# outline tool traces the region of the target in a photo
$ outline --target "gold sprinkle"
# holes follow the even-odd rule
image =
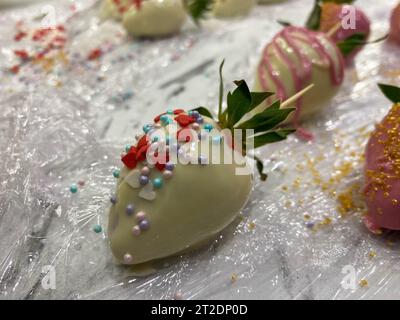
[[[231,276],[231,283],[235,283],[236,282],[238,277],[236,273],[233,273]]]
[[[398,204],[398,200],[396,199],[392,199],[392,203],[393,205],[397,205]]]
[[[288,187],[286,186],[282,186],[282,189],[285,193],[288,189]]]
[[[284,206],[285,208],[289,208],[292,207],[293,204],[292,203],[289,199],[288,201],[286,201]]]
[[[371,258],[375,258],[377,254],[376,253],[375,251],[370,251],[368,255],[370,259]]]
[[[328,217],[325,217],[325,218],[322,223],[325,225],[328,225],[332,223],[332,219]]]
[[[257,225],[253,222],[250,222],[248,225],[248,226],[250,230],[254,230],[256,226]]]
[[[293,183],[293,188],[299,188],[300,186],[301,180],[300,178],[296,178]]]
[[[386,243],[389,247],[392,247],[394,244],[395,243],[391,240],[387,240]]]
[[[359,283],[360,286],[363,287],[367,287],[368,285],[368,281],[365,279],[361,279]]]

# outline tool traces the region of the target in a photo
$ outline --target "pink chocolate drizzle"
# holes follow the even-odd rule
[[[279,70],[275,70],[268,57],[271,48],[275,51],[278,56],[286,63],[291,73],[295,88],[297,92],[301,90],[311,83],[312,77],[312,61],[303,51],[296,42],[301,41],[312,47],[318,54],[324,63],[329,65],[330,74],[332,85],[337,86],[341,84],[343,80],[344,70],[344,64],[342,56],[339,50],[332,40],[322,34],[335,48],[339,63],[339,67],[336,71],[334,60],[318,38],[319,33],[311,31],[305,28],[289,26],[285,28],[274,37],[272,42],[266,46],[263,52],[261,61],[258,68],[260,83],[263,90],[269,91],[266,78],[266,70],[276,87],[278,97],[283,101],[289,98],[286,87],[279,77],[280,73]],[[301,65],[301,70],[298,69],[296,65],[279,45],[279,39],[283,39],[295,54],[299,60]],[[302,106],[302,100],[301,98],[296,101],[296,109],[294,119],[294,123],[295,127],[299,128],[299,122]],[[306,140],[313,140],[312,135],[302,128],[298,133],[299,137]],[[298,38],[301,34],[304,38],[302,37]]]

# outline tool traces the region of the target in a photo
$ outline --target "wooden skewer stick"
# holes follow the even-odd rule
[[[326,35],[329,37],[333,36],[341,27],[342,26],[342,22],[340,21],[334,25],[327,33],[326,31]]]
[[[285,108],[292,104],[295,101],[301,97],[310,90],[314,87],[314,84],[310,84],[310,85],[300,91],[294,95],[283,102],[282,103],[280,107],[281,108]]]

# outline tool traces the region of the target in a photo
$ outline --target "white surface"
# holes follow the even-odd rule
[[[221,59],[226,58],[225,79],[227,89],[232,87],[231,80],[243,78],[252,83],[260,49],[279,29],[276,19],[288,20],[299,24],[305,20],[313,1],[294,0],[280,4],[257,7],[247,19],[227,21],[208,20],[200,31],[189,23],[178,37],[155,41],[138,41],[121,36],[122,27],[110,22],[100,23],[96,16],[97,11],[77,4],[81,11],[68,20],[69,54],[78,53],[84,56],[92,49],[108,43],[110,51],[103,56],[100,63],[71,62],[67,68],[59,66],[46,75],[27,64],[18,77],[4,72],[0,79],[2,122],[1,180],[0,227],[0,293],[2,298],[112,298],[116,299],[171,298],[179,290],[186,299],[235,299],[293,299],[400,298],[399,238],[397,233],[386,233],[379,237],[370,235],[361,223],[359,214],[351,213],[345,218],[340,217],[335,191],[339,194],[362,180],[362,163],[359,159],[369,132],[390,106],[376,88],[377,81],[399,82],[398,49],[382,44],[368,46],[357,58],[356,66],[347,70],[346,82],[325,113],[305,124],[316,136],[315,144],[307,144],[291,137],[288,141],[261,149],[259,153],[264,158],[270,175],[267,183],[257,183],[242,223],[227,230],[216,244],[197,253],[178,259],[154,276],[143,279],[126,278],[125,270],[113,265],[104,234],[95,234],[90,230],[95,223],[107,224],[107,198],[115,183],[110,174],[112,167],[120,165],[119,153],[125,143],[132,141],[134,134],[157,114],[169,107],[209,106],[215,110],[217,103],[217,69]],[[1,16],[0,39],[0,63],[4,68],[12,63],[14,22],[22,16],[29,17],[36,11],[19,9]],[[386,32],[389,11],[395,0],[375,1],[357,1],[373,19],[373,39]],[[53,264],[57,273],[57,290],[44,290],[41,286],[41,268]],[[332,183],[327,190],[316,182],[316,171],[325,182],[338,174],[345,163],[352,163],[349,175]],[[341,284],[346,275],[341,272],[345,266],[353,267],[356,274],[356,289],[345,289]],[[328,216],[333,223],[313,233],[305,225],[304,214],[309,214],[316,224]],[[82,178],[86,180],[86,186],[72,197],[67,190],[70,183]],[[60,21],[67,19],[69,2],[59,1],[55,7]],[[123,102],[119,95],[133,91],[133,97]],[[370,285],[362,289],[357,282],[365,277]],[[307,157],[314,159],[315,171],[307,165]],[[232,274],[237,274],[237,282],[231,282]],[[61,80],[60,89],[51,85]],[[298,177],[300,187],[292,187]],[[377,256],[371,259],[370,252],[376,252]]]

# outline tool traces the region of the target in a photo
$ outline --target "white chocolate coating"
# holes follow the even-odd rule
[[[255,5],[255,0],[215,0],[213,8],[213,14],[217,17],[226,17],[243,16],[248,14]]]
[[[268,4],[282,2],[287,0],[258,0],[256,1],[260,4]]]
[[[144,37],[148,36],[153,37],[160,37],[178,33],[186,19],[187,15],[181,0],[146,0],[148,1],[143,1],[140,10],[133,6],[124,14],[122,19],[123,25],[127,32],[133,36],[140,37]]]
[[[111,207],[109,219],[108,234],[112,252],[118,262],[124,264],[133,265],[142,264],[194,249],[216,235],[233,222],[248,200],[252,185],[252,176],[250,172],[244,175],[237,175],[236,169],[244,166],[235,162],[230,164],[176,164],[171,178],[164,179],[162,188],[155,190],[153,195],[147,191],[148,200],[139,194],[147,187],[138,187],[135,180],[143,167],[142,163],[132,170],[124,167],[121,172],[116,191],[117,203]],[[224,138],[220,144],[213,144],[209,145],[210,161],[219,157],[223,160],[227,152],[233,152],[228,146],[222,148],[226,143]],[[137,236],[138,212],[143,212],[151,225]],[[195,153],[201,144],[200,140],[183,144],[181,149]],[[152,168],[149,176],[150,180],[163,175],[159,170]],[[133,214],[127,214],[126,209],[129,204],[133,204],[135,209]],[[235,153],[242,163],[247,162],[239,153]],[[216,124],[210,119],[204,118],[205,123],[213,123],[216,129]],[[123,259],[127,254],[131,256],[132,260]]]
[[[119,0],[120,6],[119,8],[115,3],[114,0],[104,0],[101,6],[100,12],[100,16],[105,19],[109,18],[118,20],[122,20],[122,17],[125,12],[132,4],[132,0]],[[124,8],[124,10],[121,9]]]

